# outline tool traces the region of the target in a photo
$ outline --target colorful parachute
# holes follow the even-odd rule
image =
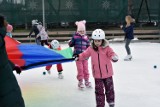
[[[9,58],[13,63],[18,65],[24,70],[30,69],[34,68],[48,65],[53,64],[57,64],[66,62],[70,62],[74,60],[74,58],[72,58],[72,53],[73,55],[71,48],[67,48],[60,51],[56,51],[49,49],[45,48],[45,47],[34,44],[22,44],[19,42],[7,36],[5,37],[6,47],[7,53]]]

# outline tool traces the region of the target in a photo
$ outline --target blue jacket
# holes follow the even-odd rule
[[[134,31],[133,33],[134,29],[134,25],[132,23],[131,25],[127,27],[123,27],[122,29],[124,30],[125,34],[125,39],[134,39]]]
[[[83,36],[78,33],[75,33],[72,38],[70,42],[69,41],[69,45],[70,47],[74,47],[74,54],[79,54],[86,50],[90,45],[89,39],[87,35],[85,35]]]

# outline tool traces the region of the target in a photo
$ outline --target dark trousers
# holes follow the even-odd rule
[[[49,44],[47,40],[41,40],[41,45],[44,46],[44,44],[48,46],[49,46]]]
[[[41,38],[35,38],[35,41],[37,45],[41,45]]]
[[[96,103],[96,107],[105,107],[105,97],[106,95],[106,100],[108,103],[109,104],[114,104],[115,97],[114,90],[113,80],[112,77],[108,77],[110,78],[102,79],[95,79],[95,89]],[[104,92],[105,89],[105,94]]]
[[[132,39],[126,39],[125,41],[125,45],[126,51],[128,55],[131,55],[131,51],[129,46]]]

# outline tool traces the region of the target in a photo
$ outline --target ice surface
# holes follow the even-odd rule
[[[110,45],[113,49],[119,56],[119,60],[117,63],[113,63],[114,74],[113,79],[114,77],[115,97],[115,107],[160,107],[160,44],[156,43],[131,43],[130,47],[132,52],[133,57],[133,61],[125,61],[122,59],[126,56],[126,52],[124,47],[124,43],[110,43]],[[77,72],[75,62],[68,63],[64,63],[63,66],[64,72],[63,70],[64,79],[58,79],[58,75],[55,64],[52,68],[51,75],[43,75],[44,67],[23,71],[21,75],[15,74],[21,88],[23,96],[25,101],[26,107],[96,107],[95,103],[94,86],[94,80],[91,74],[90,79],[93,85],[93,89],[86,89],[86,88],[82,91],[78,90],[76,76]],[[68,44],[62,44],[62,48],[66,48]],[[90,74],[91,72],[90,58],[89,61],[89,68]],[[154,65],[158,66],[154,69]],[[108,107],[107,102],[105,107]]]

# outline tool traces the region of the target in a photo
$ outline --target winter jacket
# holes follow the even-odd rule
[[[90,45],[89,39],[87,35],[85,35],[83,36],[78,33],[75,33],[72,38],[70,42],[69,41],[69,45],[70,47],[74,47],[74,54],[79,54],[86,50]]]
[[[42,38],[40,39],[43,40],[47,40],[48,39],[48,35],[47,32],[46,32],[44,27],[42,27],[42,28],[37,36],[38,37]]]
[[[133,33],[134,29],[134,25],[132,23],[131,25],[127,27],[123,27],[122,29],[124,30],[125,34],[125,39],[134,39],[134,31]]]
[[[87,50],[80,54],[79,55],[79,60],[83,60],[85,58],[91,57],[92,70],[93,76],[94,78],[98,79],[102,79],[110,77],[113,75],[113,70],[111,61],[113,56],[115,56],[116,55],[110,47],[108,42],[109,41],[105,40],[104,45],[99,47],[98,46],[98,51],[96,51],[93,49],[93,45],[90,46],[90,48],[89,46]]]
[[[35,38],[39,32],[39,31],[37,27],[38,24],[34,24],[36,25],[33,25],[29,34],[29,38],[34,31],[35,36],[34,34]]]
[[[9,62],[7,54],[5,47],[5,43],[4,38],[6,33],[4,29],[2,28],[0,28],[0,107],[25,107],[23,98],[22,97],[21,91],[17,81],[13,73],[13,68],[11,66],[11,62]]]

